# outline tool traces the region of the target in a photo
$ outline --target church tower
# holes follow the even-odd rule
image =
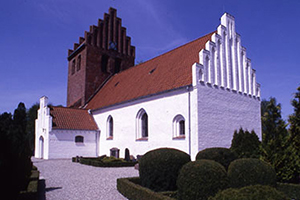
[[[103,20],[99,19],[97,26],[90,26],[90,30],[85,32],[84,37],[79,37],[79,43],[74,43],[74,47],[68,51],[68,77],[67,100],[67,107],[80,107],[84,106],[110,77],[116,73],[134,66],[135,54],[135,47],[131,45],[131,38],[126,35],[126,28],[122,27],[121,19],[116,16],[117,12],[116,9],[110,8],[109,10],[109,14],[105,13]]]

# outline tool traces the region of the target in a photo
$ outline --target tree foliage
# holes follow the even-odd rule
[[[269,101],[265,100],[261,101],[261,109],[262,131],[262,159],[265,161],[270,163],[276,171],[279,181],[282,181],[283,179],[282,173],[286,173],[284,169],[286,164],[284,159],[286,152],[287,145],[286,141],[288,134],[286,127],[287,126],[286,122],[282,119],[281,112],[281,105],[277,102],[275,98],[270,98]]]
[[[289,124],[288,130],[286,129],[287,125],[281,117],[281,106],[276,102],[275,98],[272,98],[268,101],[264,100],[261,105],[262,111],[262,127],[263,139],[262,144],[263,154],[262,158],[267,161],[275,168],[279,182],[283,182],[300,183],[300,87],[298,87],[293,99],[291,103],[294,108],[294,113],[290,115],[288,120]]]
[[[289,116],[289,121],[290,125],[289,130],[289,134],[290,134],[287,142],[288,144],[287,152],[290,156],[288,157],[289,169],[287,169],[287,170],[292,173],[287,174],[290,179],[290,182],[300,183],[300,86],[299,86],[296,93],[294,94],[294,98],[291,103],[294,108],[294,112],[293,114]]]
[[[27,126],[26,131],[27,129],[29,143],[32,154],[32,156],[34,152],[35,138],[35,121],[37,118],[37,111],[39,108],[39,103],[34,103],[31,108],[27,110]]]
[[[20,103],[12,116],[10,113],[4,113],[0,115],[0,163],[1,189],[3,189],[2,195],[11,197],[12,199],[16,199],[19,191],[25,189],[28,183],[31,172],[32,165],[31,158],[31,152],[29,146],[28,136],[26,130],[27,122],[26,113],[26,109],[24,103]]]
[[[246,130],[245,132],[241,127],[239,131],[235,131],[233,137],[231,145],[231,150],[238,155],[239,158],[259,158],[260,156],[260,142],[258,137],[254,131],[253,130],[250,132]]]

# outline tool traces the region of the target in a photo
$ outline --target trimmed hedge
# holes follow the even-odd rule
[[[231,151],[230,149],[224,148],[208,148],[201,151],[200,150],[196,156],[196,160],[204,159],[213,160],[219,163],[224,166],[226,170],[227,170],[230,163],[234,160],[238,158],[236,154]]]
[[[156,149],[148,152],[140,159],[139,164],[139,172],[141,183],[141,185],[155,191],[173,191],[177,189],[176,185],[176,181],[180,170],[182,166],[190,161],[190,156],[186,153],[182,151],[176,149],[168,148],[159,148],[161,149]]]
[[[281,183],[277,183],[277,190],[278,190],[286,194],[286,196],[287,196],[292,199],[296,200],[300,200],[300,184],[295,184]]]
[[[102,157],[80,157],[79,159],[79,163],[87,165],[89,165],[97,167],[130,167],[134,166],[137,162],[132,162],[130,161],[128,162],[123,159],[120,159],[112,157],[100,156]],[[71,161],[76,162],[76,158],[72,159],[73,160]]]
[[[229,183],[228,180],[225,168],[220,164],[212,160],[197,160],[193,162],[190,162],[183,166],[181,170],[177,180],[178,192],[178,199],[183,200],[206,200],[209,196],[213,196],[220,190],[227,188]]]
[[[244,187],[250,185],[258,185],[256,184],[265,185],[276,186],[276,173],[275,171],[270,164],[267,163],[258,159],[250,158],[245,158],[241,159],[238,159],[234,161],[229,165],[228,172],[228,176],[230,183],[230,187],[235,188],[239,188]]]
[[[248,186],[238,189],[231,188],[218,192],[215,197],[210,197],[209,200],[288,200],[288,198],[281,192],[270,186],[260,185],[251,185],[253,186]]]
[[[176,200],[173,198],[169,197],[157,192],[155,192],[147,188],[143,187],[140,184],[139,186],[140,180],[140,178],[139,177],[136,177],[132,178],[123,178],[117,179],[117,189],[122,195],[131,200]]]
[[[20,191],[20,193],[18,197],[19,200],[25,200],[32,199],[30,200],[37,199],[38,199],[38,188],[39,176],[39,172],[35,166],[33,166],[31,171],[31,175],[29,179],[29,183],[25,191]]]

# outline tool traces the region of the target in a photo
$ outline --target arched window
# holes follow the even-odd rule
[[[113,131],[114,125],[113,124],[113,120],[112,116],[109,116],[107,120],[107,139],[113,139]]]
[[[185,138],[185,118],[181,115],[176,115],[173,120],[173,138]]]
[[[82,136],[76,136],[75,139],[75,143],[84,143],[84,137]]]
[[[148,138],[148,116],[144,109],[141,109],[138,113],[136,119],[136,125],[137,139],[140,140],[147,140]]]
[[[43,136],[40,136],[39,141],[39,149],[38,154],[39,152],[38,158],[39,158],[43,159],[44,157],[44,140]]]

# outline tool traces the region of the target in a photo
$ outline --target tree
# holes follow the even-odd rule
[[[275,98],[270,98],[270,100],[269,101],[263,100],[261,104],[262,104],[261,109],[262,131],[262,144],[263,148],[267,148],[268,152],[266,153],[272,153],[272,149],[282,146],[282,142],[288,134],[287,133],[286,126],[287,126],[284,120],[282,119],[281,114],[281,105],[277,103]]]
[[[240,129],[237,133],[237,131],[234,132],[233,140],[232,138],[231,148],[230,149],[237,154],[239,158],[259,158],[260,156],[260,145],[261,145],[258,137],[254,131],[252,129],[251,134],[248,130],[244,131],[241,127]]]
[[[10,197],[12,199],[16,199],[19,192],[27,187],[29,179],[31,172],[32,165],[28,139],[26,131],[27,120],[26,117],[26,109],[24,104],[20,103],[15,111],[13,117],[11,114],[5,113],[0,116],[0,121],[1,153],[0,161],[1,185],[1,189],[3,189],[2,195]]]
[[[288,134],[286,127],[287,126],[286,122],[282,119],[281,112],[281,105],[276,103],[276,99],[271,97],[269,101],[265,100],[261,101],[261,110],[262,132],[262,159],[265,161],[270,163],[274,168],[277,174],[278,179],[282,181],[282,174],[284,171],[285,164],[283,159],[285,156],[287,146],[286,145],[286,141]]]
[[[28,138],[30,146],[30,150],[31,150],[33,156],[34,151],[35,141],[35,121],[37,118],[37,111],[39,108],[39,103],[34,103],[31,108],[27,111],[27,130]]]
[[[289,155],[290,153],[289,160],[289,164],[292,172],[293,172],[290,176],[290,182],[292,182],[299,183],[300,181],[300,86],[299,86],[296,93],[294,94],[294,98],[291,103],[294,108],[294,112],[293,114],[289,116],[289,124],[290,122],[289,133],[290,135],[288,139],[288,146],[289,144],[288,151]]]

